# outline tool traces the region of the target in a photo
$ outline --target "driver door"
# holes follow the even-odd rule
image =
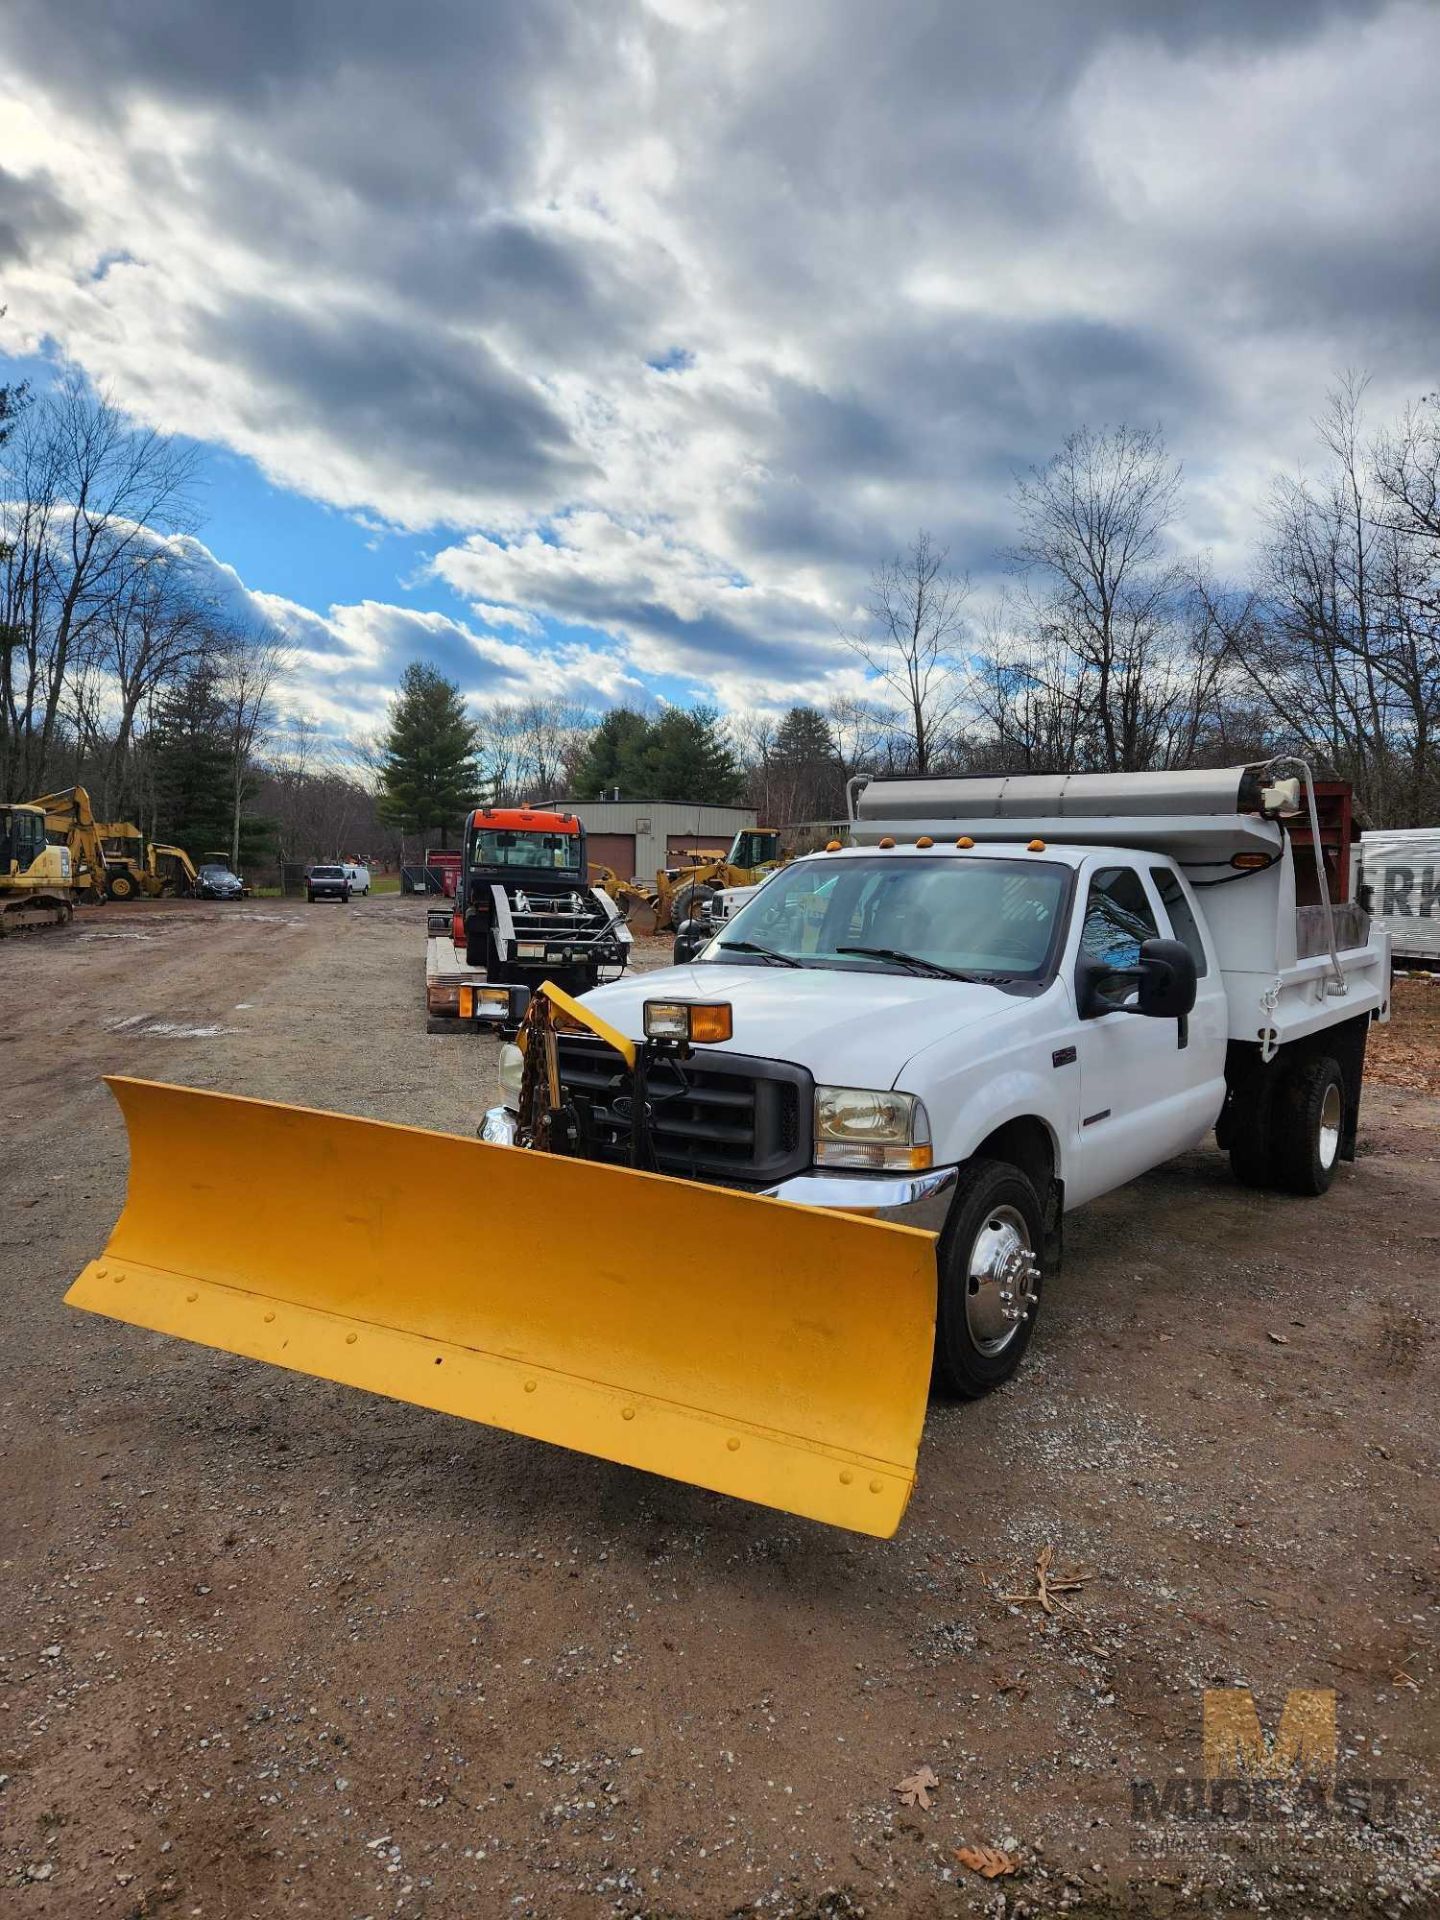
[[[1189,1048],[1188,1022],[1116,1012],[1076,1021],[1074,1030],[1080,1085],[1079,1112],[1065,1196],[1069,1207],[1115,1188],[1195,1144],[1206,1123],[1196,1126],[1195,1057]],[[1162,935],[1156,904],[1140,865],[1115,859],[1090,871],[1078,916],[1079,940],[1072,940],[1069,963],[1072,998],[1074,966],[1078,958],[1101,959],[1120,972],[1137,966],[1142,942]]]

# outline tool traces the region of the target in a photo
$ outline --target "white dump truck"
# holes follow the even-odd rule
[[[973,1395],[1010,1375],[1030,1338],[1045,1276],[1060,1260],[1063,1214],[1202,1142],[1213,1128],[1245,1184],[1317,1196],[1354,1152],[1367,1029],[1389,1015],[1390,941],[1353,902],[1331,899],[1309,772],[1282,778],[1283,765],[1188,773],[876,780],[858,787],[849,846],[835,844],[776,873],[687,964],[586,994],[583,1009],[642,1047],[643,1098],[636,1100],[633,1069],[596,1033],[557,1033],[563,1151],[926,1228],[938,1233],[938,1371],[950,1388]],[[485,1138],[527,1142],[520,1105],[487,1115]],[[513,1049],[501,1072],[518,1104],[525,1063]],[[726,1037],[683,1045],[698,1016],[698,1030]]]
[[[500,1056],[506,1103],[486,1113],[477,1139],[138,1081],[114,1081],[132,1143],[128,1201],[108,1244],[67,1293],[75,1306],[877,1536],[895,1532],[913,1487],[931,1378],[971,1396],[1010,1376],[1027,1346],[1069,1211],[1202,1142],[1214,1128],[1246,1184],[1315,1196],[1353,1154],[1368,1026],[1389,1013],[1390,941],[1349,898],[1349,812],[1325,818],[1307,770],[1275,764],[1226,771],[1148,775],[874,781],[855,792],[850,839],[777,870],[684,964],[569,996],[555,979],[502,984],[496,1013],[523,1015],[519,1041]],[[426,1237],[413,1196],[452,1193],[456,1209]],[[252,1198],[239,1217],[212,1200],[238,1180]],[[644,1244],[592,1224],[643,1218]],[[341,1210],[313,1208],[322,1186],[351,1196]],[[701,1272],[684,1254],[723,1249]]]

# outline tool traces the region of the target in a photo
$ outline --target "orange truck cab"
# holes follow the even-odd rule
[[[536,985],[546,978],[574,993],[619,976],[629,959],[630,935],[616,906],[605,892],[588,884],[585,829],[574,813],[526,807],[482,807],[468,816],[452,928],[454,943],[471,967],[483,966],[491,982]]]

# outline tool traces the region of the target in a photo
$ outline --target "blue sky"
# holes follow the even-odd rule
[[[872,568],[925,526],[975,578],[977,609],[999,581],[1013,477],[1082,424],[1160,424],[1187,474],[1176,540],[1235,575],[1251,564],[1268,487],[1309,456],[1325,390],[1343,369],[1366,369],[1376,418],[1436,382],[1440,10],[1408,0],[1196,0],[1180,9],[1127,0],[1013,0],[1004,8],[846,0],[574,0],[258,1],[222,12],[173,0],[74,0],[65,10],[10,0],[0,22],[0,347],[40,381],[69,364],[139,419],[202,449],[204,542],[221,577],[289,635],[297,660],[285,699],[338,734],[374,732],[407,658],[434,658],[479,702],[541,694],[598,707],[620,699],[711,699],[733,713],[865,690],[865,674],[844,642]]]

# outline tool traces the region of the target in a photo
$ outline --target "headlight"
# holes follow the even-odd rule
[[[498,1069],[499,1085],[508,1105],[518,1105],[524,1069],[525,1055],[521,1048],[512,1042],[506,1042],[501,1048]]]
[[[934,1162],[929,1123],[924,1105],[916,1096],[892,1091],[818,1087],[815,1102],[815,1160],[818,1165],[878,1169],[912,1169],[929,1167]]]

